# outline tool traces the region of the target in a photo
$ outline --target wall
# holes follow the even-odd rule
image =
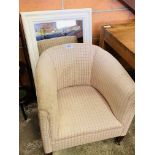
[[[48,10],[67,9],[86,8],[92,8],[93,12],[93,17],[92,15],[93,24],[92,22],[93,28],[92,26],[93,36],[93,42],[94,44],[98,44],[99,38],[100,26],[104,24],[121,23],[127,22],[131,19],[134,19],[134,14],[131,12],[123,5],[117,0],[20,0],[20,11],[22,12],[33,11]]]

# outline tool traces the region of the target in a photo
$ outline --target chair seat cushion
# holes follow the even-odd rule
[[[75,87],[70,87],[64,88],[58,91],[58,100],[60,117],[58,137],[55,139],[61,139],[84,135],[99,132],[116,128],[121,128],[122,126],[118,120],[116,119],[107,103],[105,99],[97,90],[90,86],[73,86]]]

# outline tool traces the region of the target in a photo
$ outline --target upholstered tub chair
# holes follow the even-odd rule
[[[42,52],[51,47],[56,46],[63,44],[70,43],[77,43],[77,37],[75,36],[62,36],[64,37],[60,37],[48,39],[37,41],[38,48],[39,54],[40,56],[42,53]]]
[[[116,137],[121,137],[126,135],[129,127],[134,116],[134,82],[118,61],[110,54],[106,51],[97,46],[85,43],[75,43],[71,44],[66,44],[53,47],[48,49],[40,57],[36,69],[36,82],[35,80],[36,88],[41,132],[45,153],[50,153],[59,150],[75,146],[111,138]]]

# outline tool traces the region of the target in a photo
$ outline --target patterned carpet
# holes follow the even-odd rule
[[[135,131],[134,120],[128,132],[128,133],[121,144],[122,145],[118,145],[114,143],[114,139],[111,139],[92,143],[63,150],[59,151],[53,153],[53,155],[135,155],[134,138],[135,140],[134,135]],[[28,116],[28,120],[26,122],[23,118],[21,111],[20,110],[19,121],[20,119],[19,126],[20,143],[19,147],[20,155],[44,155],[44,154],[40,133],[38,120],[36,104],[31,104],[25,109]]]

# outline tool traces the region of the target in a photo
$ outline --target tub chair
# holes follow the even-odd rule
[[[46,154],[63,149],[75,146],[111,138],[116,137],[119,139],[126,135],[130,125],[134,116],[134,83],[128,74],[118,61],[110,54],[106,51],[97,46],[85,43],[73,43],[56,46],[48,49],[40,56],[36,69],[36,73],[35,80],[37,96],[40,125],[41,132],[44,150]]]

